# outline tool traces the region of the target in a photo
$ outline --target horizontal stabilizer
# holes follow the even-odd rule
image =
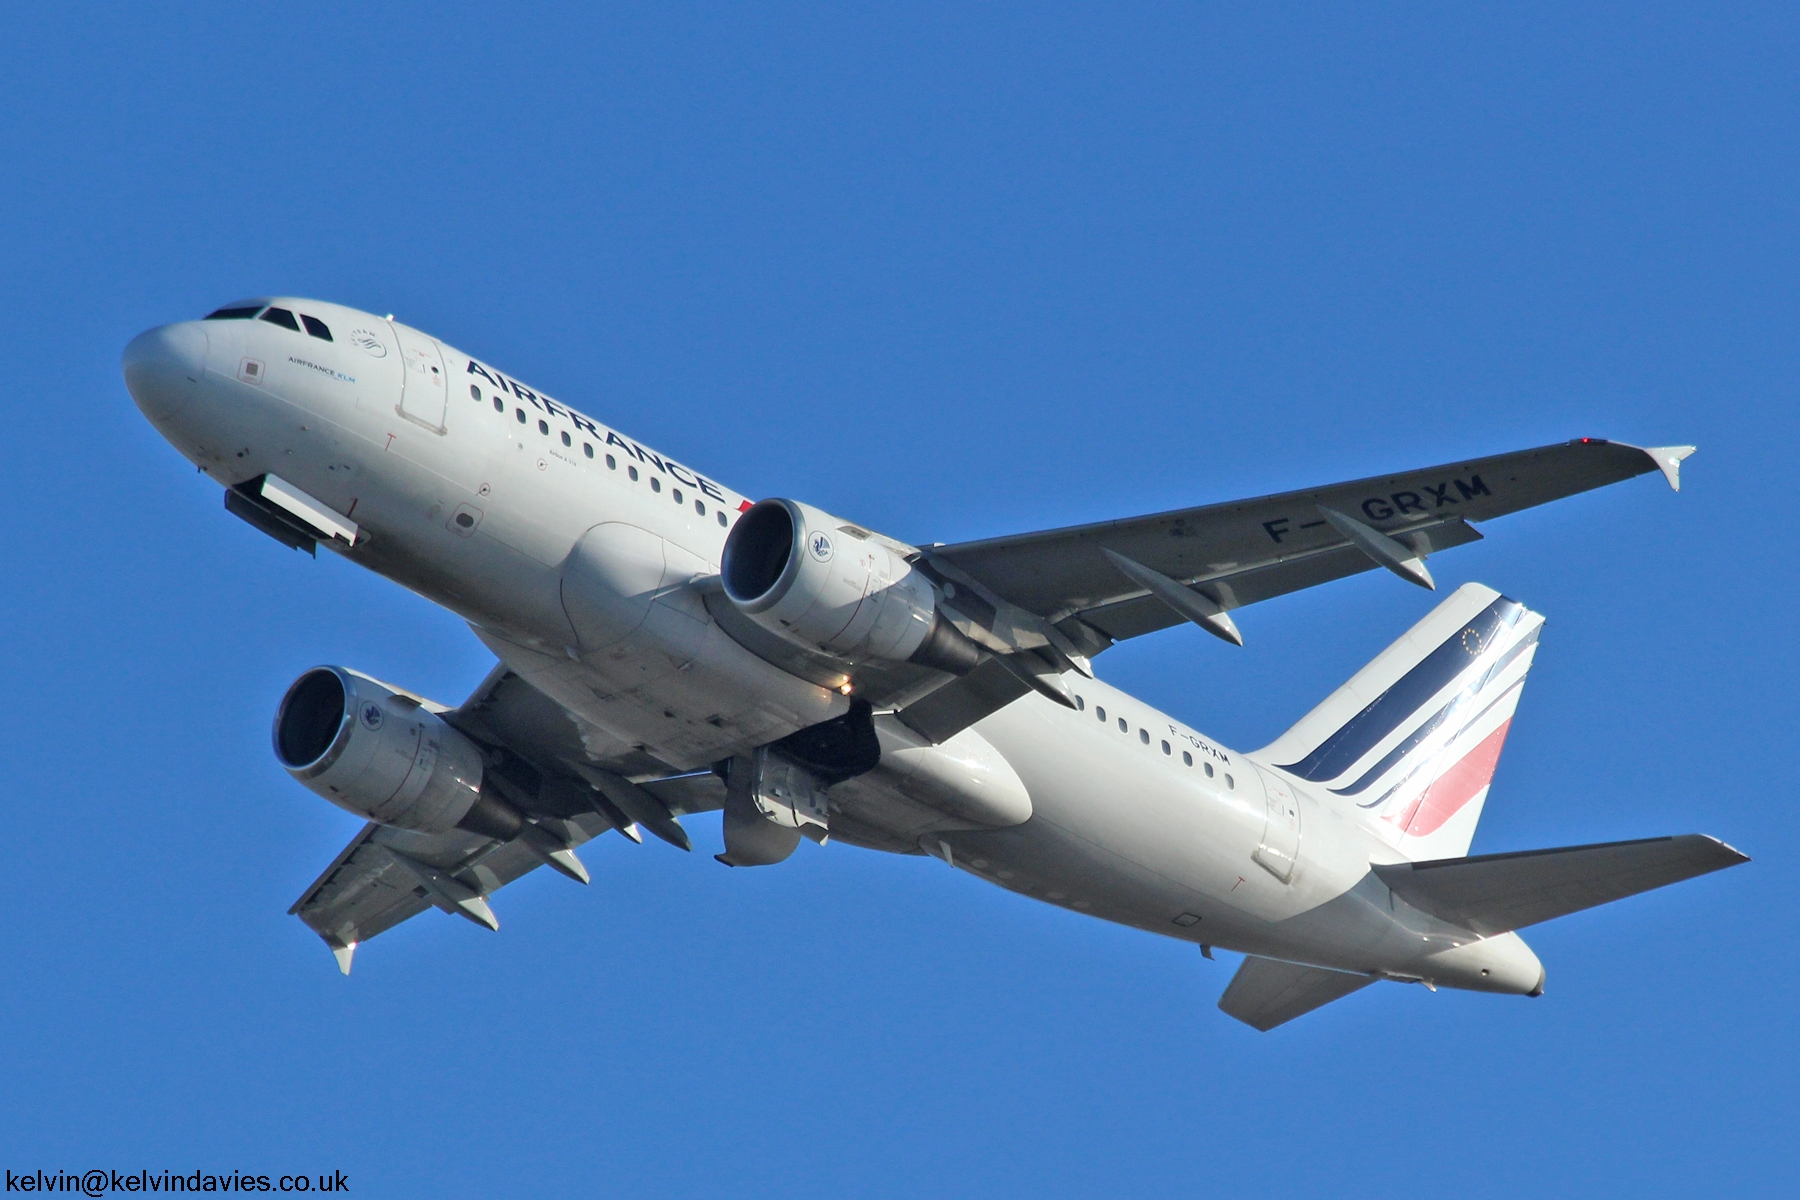
[[[1254,956],[1246,957],[1217,1005],[1226,1014],[1264,1032],[1375,982],[1375,976],[1337,971]]]
[[[1688,835],[1421,862],[1374,865],[1374,871],[1394,893],[1417,909],[1486,937],[1507,932],[1748,861],[1748,857],[1712,837]]]

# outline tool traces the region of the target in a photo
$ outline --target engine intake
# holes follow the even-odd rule
[[[785,499],[765,499],[743,513],[728,536],[723,553],[721,580],[726,597],[746,616],[786,640],[852,664],[871,661],[908,662],[961,675],[979,665],[984,652],[945,619],[934,583],[876,537],[813,507]]]
[[[273,725],[273,742],[277,759],[300,784],[359,817],[427,834],[488,822],[480,820],[494,804],[481,798],[483,760],[479,747],[416,700],[360,673],[329,665],[306,672],[286,691]]]

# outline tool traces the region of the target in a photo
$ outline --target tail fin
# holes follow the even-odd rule
[[[1414,860],[1461,857],[1470,845],[1543,623],[1543,617],[1484,585],[1465,584],[1282,736],[1252,756],[1353,804],[1367,824]]]

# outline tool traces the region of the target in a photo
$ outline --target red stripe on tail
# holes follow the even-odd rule
[[[1491,782],[1510,724],[1510,718],[1453,766],[1433,781],[1420,798],[1395,821],[1406,835],[1427,836],[1435,832]]]

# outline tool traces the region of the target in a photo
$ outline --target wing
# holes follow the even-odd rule
[[[1190,620],[1229,640],[1240,640],[1227,614],[1237,608],[1381,566],[1430,587],[1423,560],[1438,551],[1481,539],[1472,524],[1658,470],[1678,489],[1678,468],[1693,447],[1642,448],[1595,439],[1578,441],[1283,494],[1081,526],[926,548],[919,561],[965,599],[953,600],[980,625],[996,612],[1013,630],[1035,621],[1050,642],[1090,657],[1115,643]],[[901,709],[902,720],[935,740],[948,735],[1028,690],[1025,685],[971,675]]]
[[[685,844],[678,817],[724,806],[724,783],[710,773],[675,775],[651,758],[595,762],[587,753],[574,722],[562,708],[505,668],[496,668],[461,708],[443,713],[445,720],[482,745],[491,763],[483,785],[494,784],[570,855],[552,862],[543,849],[554,844],[539,836],[536,850],[524,837],[501,841],[462,831],[429,835],[368,823],[290,909],[330,946],[347,975],[356,945],[432,907],[491,928],[499,927],[486,897],[547,862],[585,883],[585,872],[572,850],[616,827],[637,842],[639,824],[675,844]]]
[[[937,547],[930,551],[1014,604],[1061,625],[1075,619],[1114,642],[1179,623],[1182,617],[1119,569],[1103,552],[1109,550],[1197,590],[1226,611],[1383,565],[1323,516],[1330,509],[1403,544],[1420,557],[1481,538],[1469,525],[1660,469],[1675,483],[1675,467],[1691,447],[1646,450],[1593,438],[1574,442],[1277,495],[1054,530]]]

